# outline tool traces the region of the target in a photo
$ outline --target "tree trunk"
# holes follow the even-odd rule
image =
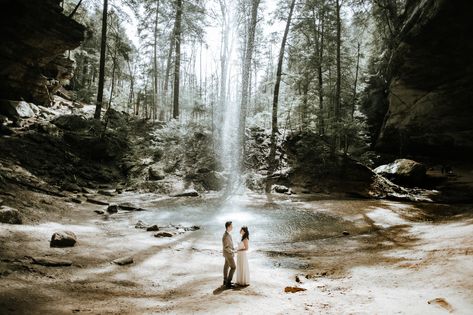
[[[158,29],[159,7],[159,0],[156,0],[156,9],[154,25],[154,34],[153,57],[153,104],[153,119],[157,119],[157,113],[159,108],[158,93],[158,75],[157,56],[158,34]]]
[[[182,8],[182,0],[176,0],[176,7],[175,30],[175,53],[174,76],[173,99],[173,118],[178,120],[179,114],[179,95],[180,75],[181,43],[181,30]]]
[[[273,173],[277,168],[278,164],[276,160],[276,156],[277,142],[276,135],[278,132],[278,107],[279,93],[282,74],[282,67],[283,65],[285,48],[289,31],[295,4],[295,0],[291,0],[290,9],[286,24],[284,33],[281,44],[278,60],[275,85],[274,89],[272,107],[272,121],[271,125],[270,148],[270,152],[268,157],[269,175]],[[266,192],[269,192],[271,187],[269,181],[267,181],[266,188]]]
[[[170,102],[169,101],[168,93],[169,89],[169,81],[170,73],[172,58],[172,54],[174,49],[175,41],[175,30],[174,28],[170,38],[170,41],[168,53],[166,64],[165,76],[164,81],[163,94],[166,100],[166,105],[167,107]]]
[[[228,18],[228,11],[225,0],[219,0],[223,22],[222,29],[222,37],[220,57],[220,83],[218,117],[219,126],[223,125],[223,114],[225,110],[227,91],[226,86],[227,88],[228,67],[227,61],[229,50],[228,44],[229,38],[228,40],[230,30]]]
[[[305,72],[304,80],[302,88],[303,99],[302,100],[302,130],[305,130],[307,127],[309,122],[308,121],[308,94],[310,85],[310,81],[309,74]]]
[[[246,118],[248,101],[249,83],[249,77],[253,52],[254,48],[254,42],[257,20],[257,16],[260,0],[252,0],[251,16],[250,23],[248,30],[247,38],[245,48],[244,60],[242,72],[242,86],[241,95],[240,114],[239,129],[238,142],[242,150],[239,158],[239,162],[242,167],[244,154],[245,138]]]
[[[360,46],[361,46],[360,42],[358,42],[357,47],[357,59],[355,73],[355,78],[353,88],[353,95],[352,100],[351,117],[353,121],[356,104],[357,92],[358,77],[359,75],[359,70],[360,54],[361,56],[360,50]]]
[[[340,126],[341,122],[341,20],[340,13],[341,7],[340,0],[336,0],[336,36],[337,40],[336,61],[336,67],[337,75],[336,80],[335,103],[335,124],[336,122],[335,131],[335,138],[333,150],[334,152],[340,148],[340,136],[341,130]]]
[[[325,126],[324,99],[323,76],[323,62],[324,56],[323,52],[324,48],[324,39],[325,33],[324,35],[325,12],[322,10],[320,17],[320,31],[315,40],[318,57],[317,71],[318,77],[319,115],[319,133],[322,137],[325,133]],[[314,22],[315,24],[315,14],[314,16]],[[314,24],[314,31],[316,29]]]
[[[103,99],[103,95],[105,76],[105,57],[107,37],[107,26],[108,4],[108,0],[104,0],[103,4],[102,21],[102,28],[100,57],[99,74],[99,78],[97,98],[97,102],[94,117],[96,119],[100,119]]]

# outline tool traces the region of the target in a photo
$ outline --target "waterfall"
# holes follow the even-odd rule
[[[241,74],[241,60],[236,52],[239,48],[238,35],[238,26],[236,22],[236,11],[235,4],[231,1],[227,1],[228,8],[227,15],[227,26],[224,30],[222,36],[221,61],[221,70],[220,107],[222,118],[222,126],[219,140],[221,151],[220,157],[222,165],[227,173],[226,195],[231,195],[241,193],[245,190],[241,176],[240,158],[242,153],[241,144],[238,137],[239,133],[240,102],[239,102]]]

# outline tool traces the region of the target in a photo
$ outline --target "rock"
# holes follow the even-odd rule
[[[3,22],[2,30],[5,34],[0,50],[0,67],[2,71],[0,75],[0,97],[6,99],[22,99],[49,106],[51,101],[51,97],[60,86],[72,77],[73,61],[63,56],[64,51],[76,48],[84,38],[84,27],[73,19],[64,14],[59,1],[55,0],[4,0],[2,4],[2,9],[0,13],[0,18]]]
[[[62,185],[62,190],[64,190],[72,192],[80,192],[82,189],[77,184],[69,182],[67,182]]]
[[[471,106],[473,78],[470,71],[473,66],[473,42],[469,39],[471,35],[471,16],[467,13],[473,11],[473,2],[467,1],[456,3],[450,1],[433,0],[429,1],[407,1],[403,16],[400,34],[397,34],[397,43],[392,52],[387,51],[385,55],[389,57],[389,66],[392,71],[389,78],[389,88],[384,88],[389,108],[382,115],[384,123],[376,143],[376,149],[396,154],[401,150],[403,154],[431,156],[446,158],[460,157],[465,160],[473,155],[473,127],[471,123],[473,115],[473,107]],[[441,41],[434,40],[442,37]]]
[[[107,202],[102,201],[87,197],[87,202],[99,205],[103,205],[107,206],[110,204]]]
[[[131,256],[127,257],[125,257],[114,260],[113,261],[114,264],[121,265],[125,265],[132,264],[134,262],[134,258]]]
[[[86,194],[94,194],[94,191],[90,189],[85,187],[81,187],[81,191]]]
[[[107,212],[111,214],[119,212],[118,211],[118,205],[114,204],[112,204],[107,207]]]
[[[97,193],[105,196],[109,196],[112,197],[116,195],[116,192],[115,191],[107,190],[98,190]]]
[[[35,116],[35,114],[30,105],[30,104],[24,101],[18,101],[2,100],[0,103],[0,113],[11,119],[13,122],[17,122],[21,118],[29,118]]]
[[[283,185],[273,185],[272,189],[276,192],[279,193],[287,193],[289,192],[289,188]]]
[[[425,165],[412,160],[406,159],[398,159],[391,163],[386,165],[382,165],[374,169],[374,172],[398,184],[402,184],[413,185],[420,183],[425,179],[427,169]]]
[[[342,235],[347,236],[351,234],[347,231],[343,231],[342,234]]]
[[[196,190],[192,189],[188,189],[183,192],[172,195],[170,196],[175,197],[198,197],[199,195],[199,194]]]
[[[140,220],[135,224],[135,228],[141,229],[145,229],[149,226],[142,221]]]
[[[147,226],[146,231],[159,231],[159,227],[157,225],[153,225],[148,227]]]
[[[306,289],[297,287],[285,287],[284,292],[287,293],[295,293],[303,291],[306,291]]]
[[[196,181],[201,182],[203,186],[206,190],[216,191],[220,191],[223,187],[225,183],[225,177],[221,174],[217,172],[213,171],[208,171],[205,169],[203,170],[201,168],[196,176]],[[207,171],[205,172],[201,172],[203,171]]]
[[[153,157],[155,162],[156,162],[160,161],[164,154],[164,150],[160,148],[157,148],[154,152]]]
[[[191,226],[189,227],[184,227],[184,230],[187,231],[193,231],[200,230],[200,226]]]
[[[71,266],[72,265],[72,261],[68,260],[57,259],[45,257],[41,257],[37,258],[33,257],[35,258],[32,258],[34,264],[36,264],[51,267]]]
[[[160,231],[156,233],[153,235],[156,237],[173,237],[174,235],[173,233],[165,231]]]
[[[136,206],[131,203],[127,202],[123,203],[120,203],[118,206],[120,209],[128,211],[140,211],[145,210],[141,208]]]
[[[85,200],[79,197],[71,197],[70,201],[71,200],[73,202],[78,204],[82,204],[84,201]]]
[[[52,120],[51,122],[58,127],[65,130],[76,131],[86,130],[86,129],[90,128],[91,124],[87,119],[82,116],[78,115],[62,115]]]
[[[305,281],[303,280],[304,278],[308,279],[303,275],[297,275],[295,276],[295,280],[297,283],[301,283]]]
[[[50,243],[51,248],[52,247],[72,247],[76,244],[77,240],[76,236],[73,232],[69,231],[63,231],[59,232],[56,232],[52,235]]]
[[[166,175],[162,167],[157,166],[153,165],[148,168],[149,178],[151,180],[160,180],[164,179]]]
[[[101,210],[94,210],[95,214],[96,213],[101,215],[106,213],[105,212]]]
[[[0,223],[15,224],[22,224],[22,220],[20,212],[16,209],[9,207],[5,206],[1,206],[0,209]]]

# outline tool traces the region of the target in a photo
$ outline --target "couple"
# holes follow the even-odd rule
[[[245,226],[241,228],[240,233],[242,237],[237,249],[235,250],[232,238],[230,234],[233,228],[231,221],[227,221],[225,225],[226,230],[222,238],[223,250],[223,255],[225,259],[225,262],[223,270],[223,284],[227,289],[234,288],[232,280],[235,270],[237,271],[236,284],[240,286],[248,286],[250,280],[247,253],[249,246],[249,235],[248,228]],[[234,255],[236,251],[237,255],[237,265],[235,264]]]

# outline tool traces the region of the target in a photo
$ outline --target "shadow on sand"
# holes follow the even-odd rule
[[[213,291],[214,296],[215,295],[218,295],[222,293],[227,290],[238,291],[240,291],[248,287],[249,285],[244,286],[238,285],[234,285],[236,286],[232,288],[228,288],[223,285]]]

